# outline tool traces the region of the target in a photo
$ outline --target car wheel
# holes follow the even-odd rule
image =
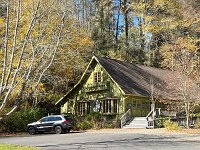
[[[67,133],[71,132],[70,131],[70,129],[67,129]]]
[[[30,135],[34,135],[36,133],[36,129],[34,127],[30,127],[28,128],[28,132]]]
[[[69,133],[70,131],[70,129],[67,129],[62,132],[64,133]]]
[[[54,129],[55,133],[57,134],[61,134],[62,133],[62,129],[61,126],[56,126]]]

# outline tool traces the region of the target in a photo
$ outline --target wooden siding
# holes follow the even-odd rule
[[[66,102],[61,108],[61,112],[63,113],[72,112],[73,106],[75,104],[71,103],[76,101],[78,102],[85,101],[92,101],[109,99],[114,98],[118,100],[117,104],[118,104],[117,108],[118,110],[118,114],[122,114],[124,110],[123,105],[123,100],[122,93],[119,88],[118,85],[115,84],[108,75],[106,71],[97,63],[96,64],[91,70],[91,73],[87,79],[83,83],[83,87],[79,90],[75,91],[76,95],[73,99],[70,99],[70,102]],[[102,78],[102,82],[98,83],[94,83],[94,76],[95,72],[101,72]],[[113,103],[112,106],[113,108]]]

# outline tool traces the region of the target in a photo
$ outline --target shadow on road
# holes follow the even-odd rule
[[[135,138],[126,139],[126,138],[118,140],[108,140],[97,142],[78,142],[63,144],[55,144],[41,146],[37,146],[37,147],[47,149],[51,148],[52,149],[61,149],[65,148],[70,149],[89,149],[87,148],[98,149],[110,148],[114,149],[118,147],[124,147],[124,149],[133,147],[134,146],[146,146],[151,147],[158,146],[158,148],[161,147],[167,147],[170,145],[171,147],[175,147],[178,145],[180,145],[195,144],[199,145],[198,141],[189,141],[183,140],[178,137],[173,136],[175,137],[158,136],[154,137],[145,135],[142,135],[142,136]]]

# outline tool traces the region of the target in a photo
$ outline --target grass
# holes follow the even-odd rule
[[[39,149],[35,147],[23,146],[16,145],[10,144],[0,144],[0,150],[39,150]]]

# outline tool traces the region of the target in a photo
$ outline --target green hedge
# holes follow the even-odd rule
[[[10,132],[17,132],[26,131],[26,127],[28,123],[34,122],[40,119],[41,117],[42,116],[40,111],[38,110],[40,109],[28,109],[26,110],[22,110],[15,112],[12,114],[4,118],[3,119],[0,123],[0,129],[1,131]]]

